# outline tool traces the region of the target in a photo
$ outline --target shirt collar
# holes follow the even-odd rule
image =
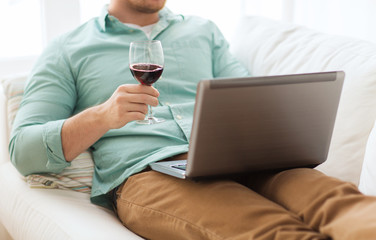
[[[102,30],[105,31],[106,26],[106,22],[108,19],[108,14],[109,16],[108,9],[108,5],[105,5],[102,9],[101,13],[98,18],[98,21]]]
[[[159,21],[157,25],[160,23],[165,26],[171,23],[176,21],[180,21],[184,20],[184,16],[179,14],[175,14],[166,7],[164,7],[159,13],[160,20]],[[117,19],[109,15],[108,10],[108,4],[104,6],[98,19],[100,27],[101,27],[102,31],[106,31],[106,29],[111,23],[115,19],[118,21]]]

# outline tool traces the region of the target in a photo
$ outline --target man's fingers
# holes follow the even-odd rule
[[[145,115],[148,113],[148,106],[146,104],[142,104],[132,103],[134,104],[129,104],[128,107],[127,111],[130,113],[136,112],[141,113]]]
[[[136,94],[147,94],[155,97],[159,97],[159,93],[157,89],[152,86],[148,86],[139,84],[125,84],[118,87],[119,91]]]
[[[129,117],[133,120],[131,121],[136,120],[144,120],[145,118],[145,114],[143,114],[139,112],[130,112],[129,115]]]
[[[159,103],[158,98],[155,97],[147,94],[132,94],[126,93],[128,94],[120,93],[114,99],[117,105],[123,105],[123,106],[131,104],[142,104],[146,105],[157,106]]]
[[[155,88],[149,86],[145,86],[134,84],[127,85],[120,85],[110,98],[103,105],[106,110],[108,116],[113,116],[110,118],[108,118],[110,128],[118,128],[123,126],[131,121],[144,119],[146,114],[148,113],[148,105],[153,106],[157,106],[159,93]]]
[[[145,105],[157,106],[159,103],[158,99],[155,97],[145,94],[134,94],[131,96],[129,96],[129,102],[132,103],[147,104]]]

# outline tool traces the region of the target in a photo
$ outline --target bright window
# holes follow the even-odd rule
[[[23,1],[9,0],[0,0],[0,28],[1,32],[0,43],[0,59],[17,57],[22,56],[36,55],[40,53],[42,49],[42,34],[40,6],[40,0],[27,0]]]

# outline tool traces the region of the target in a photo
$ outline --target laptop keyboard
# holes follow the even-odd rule
[[[186,164],[175,164],[177,165],[173,165],[170,167],[176,168],[182,170],[184,170],[185,172],[186,168]]]

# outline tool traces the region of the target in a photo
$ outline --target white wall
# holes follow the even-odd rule
[[[376,20],[376,0],[261,0],[244,0],[244,13],[247,15],[255,15],[264,16],[278,20],[288,21],[298,25],[302,25],[324,32],[331,34],[342,35],[369,41],[376,43],[376,32],[374,28]]]
[[[376,43],[376,33],[375,29],[376,15],[376,0],[294,0],[294,13],[293,22],[298,24],[305,25],[324,32],[358,38],[374,42]]]
[[[207,18],[215,22],[220,28],[222,32],[227,39],[231,38],[234,30],[234,27],[237,23],[242,14],[243,10],[243,1],[247,0],[195,0],[167,0],[167,7],[174,11],[174,12],[189,15],[196,15]]]
[[[242,15],[257,15],[307,26],[328,33],[344,35],[371,41],[376,43],[376,34],[373,25],[376,20],[376,0],[242,0],[167,0],[167,7],[178,13],[199,15],[213,20],[220,28],[225,36],[230,39],[238,21]],[[111,0],[0,0],[0,27],[1,31],[0,44],[0,76],[7,75],[17,72],[24,72],[29,70],[37,56],[52,38],[79,25],[83,22],[99,14],[103,5]]]
[[[48,43],[50,41],[57,36],[63,33],[75,28],[80,22],[80,2],[76,0],[41,0],[41,16],[42,32],[43,46],[45,47]]]

